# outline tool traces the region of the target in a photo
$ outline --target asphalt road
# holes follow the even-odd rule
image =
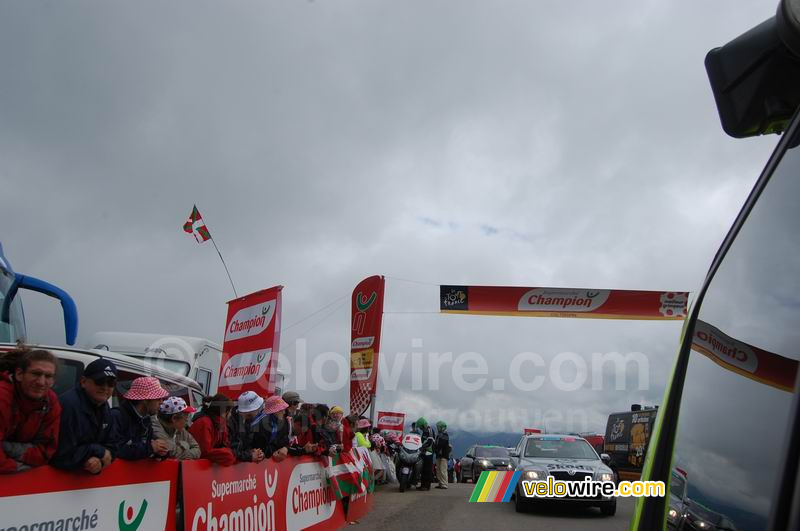
[[[627,529],[633,513],[634,502],[632,498],[619,498],[616,515],[612,517],[603,517],[597,508],[584,508],[559,504],[551,504],[528,513],[516,513],[513,503],[468,503],[474,484],[455,484],[445,491],[433,488],[429,491],[411,490],[401,494],[396,486],[377,486],[373,509],[368,516],[349,528],[355,530],[450,530],[467,531],[479,529],[527,529],[534,528],[538,530],[590,530],[594,531]]]

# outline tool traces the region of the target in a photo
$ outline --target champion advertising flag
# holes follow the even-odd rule
[[[405,413],[378,411],[376,424],[378,431],[390,431],[395,433],[399,436],[401,436],[403,432],[405,421]]]
[[[203,243],[212,238],[196,206],[193,206],[193,209],[187,221],[182,227],[185,232],[193,235],[198,243]]]
[[[218,391],[237,398],[241,392],[251,390],[261,395],[274,393],[280,335],[281,298],[282,286],[276,286],[229,301]]]
[[[688,292],[673,292],[556,288],[441,285],[440,290],[440,309],[442,313],[518,316],[648,320],[682,320],[687,316]]]
[[[696,351],[706,356],[719,365],[740,375],[761,383],[793,393],[798,367],[798,361],[775,353],[769,352],[731,337],[727,335],[715,327],[701,320],[696,320],[694,334],[691,348]]]
[[[376,387],[379,355],[385,281],[384,277],[375,275],[362,280],[353,291],[351,310],[352,317],[351,336],[350,408],[350,413],[359,415],[363,414],[369,406]]]

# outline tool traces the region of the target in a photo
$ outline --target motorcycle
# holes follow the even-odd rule
[[[406,434],[403,438],[397,453],[397,463],[396,468],[399,485],[399,491],[404,492],[411,482],[412,477],[417,464],[421,459],[421,454],[422,440],[420,436],[415,434]]]
[[[396,466],[398,482],[400,483],[400,492],[404,492],[405,489],[412,485],[417,485],[420,480],[424,460],[423,453],[430,450],[434,443],[434,438],[428,437],[423,443],[422,436],[412,433],[404,436],[399,446],[396,456]]]

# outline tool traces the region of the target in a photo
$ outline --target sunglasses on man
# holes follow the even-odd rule
[[[92,379],[96,386],[102,387],[113,388],[116,386],[116,379],[111,377],[106,377],[104,378]]]

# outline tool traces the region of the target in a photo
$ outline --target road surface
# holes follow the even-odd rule
[[[634,498],[622,498],[618,499],[617,514],[612,517],[603,517],[598,508],[585,508],[555,504],[526,513],[516,513],[513,503],[468,503],[474,484],[453,484],[446,491],[433,488],[429,491],[410,490],[399,494],[396,485],[376,487],[373,510],[357,524],[348,527],[354,530],[450,530],[467,531],[479,529],[522,529],[578,531],[583,530],[599,531],[627,529],[633,513]]]

